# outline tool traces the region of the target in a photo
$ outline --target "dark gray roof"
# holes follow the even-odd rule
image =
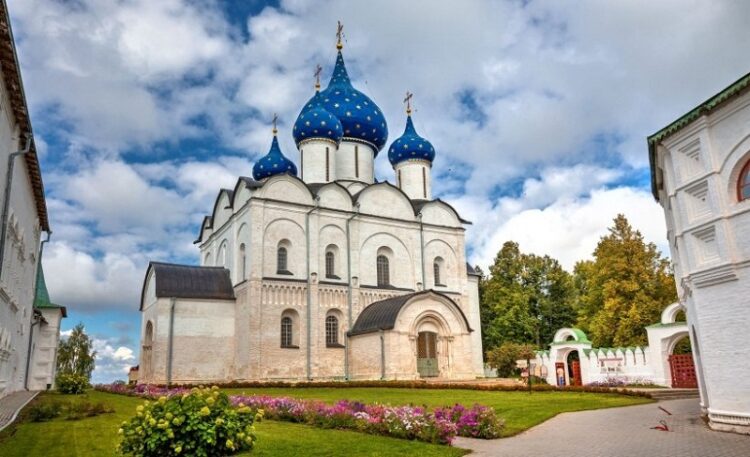
[[[308,188],[313,195],[317,195],[320,189],[328,184],[329,183],[305,183]]]
[[[349,334],[351,336],[375,332],[381,330],[390,330],[394,328],[396,320],[401,309],[412,299],[424,294],[434,294],[442,297],[448,300],[459,312],[463,318],[467,328],[471,331],[469,323],[460,307],[451,299],[445,295],[430,289],[422,291],[390,298],[372,303],[361,312]]]
[[[211,267],[171,264],[159,262],[151,262],[145,278],[147,279],[151,270],[154,269],[155,289],[157,298],[173,298],[214,299],[229,300],[235,298],[229,271],[222,267]],[[146,285],[144,280],[144,294]]]
[[[466,267],[467,273],[468,275],[481,276],[481,274],[467,262],[466,263]]]
[[[263,183],[259,181],[254,180],[254,179],[249,177],[241,176],[238,180],[245,182],[245,183],[248,188],[255,189],[259,188],[263,186]]]

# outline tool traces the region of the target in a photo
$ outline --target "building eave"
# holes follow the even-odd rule
[[[664,140],[680,131],[698,119],[722,107],[731,101],[747,92],[750,87],[750,72],[737,80],[725,88],[665,127],[661,129],[647,138],[651,176],[651,182],[652,194],[657,201],[659,200],[658,187],[658,183],[656,177],[656,154],[658,145]]]
[[[16,122],[20,129],[21,135],[30,135],[30,150],[25,156],[26,167],[31,185],[41,229],[48,232],[50,230],[45,195],[40,166],[33,136],[33,132],[30,119],[14,40],[11,27],[9,13],[6,2],[2,0],[0,4],[1,11],[0,16],[0,70],[5,81],[12,112]]]

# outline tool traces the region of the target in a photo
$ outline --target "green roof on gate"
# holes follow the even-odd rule
[[[63,317],[67,317],[67,312],[66,307],[53,303],[50,299],[41,262],[38,267],[34,304],[34,308],[41,309],[60,309],[62,313]]]

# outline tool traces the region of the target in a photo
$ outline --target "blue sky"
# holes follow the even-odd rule
[[[355,85],[380,105],[389,123],[392,141],[404,129],[403,93],[413,91],[416,128],[437,147],[435,192],[475,223],[466,231],[471,262],[486,266],[506,239],[517,240],[525,251],[553,255],[570,269],[576,260],[588,257],[615,214],[624,212],[648,239],[665,248],[663,215],[650,196],[645,137],[750,70],[746,47],[750,33],[744,21],[750,14],[748,2],[683,0],[561,1],[430,1],[284,0],[280,2],[195,0],[8,0],[45,181],[53,235],[43,260],[51,296],[70,310],[64,329],[82,321],[95,338],[100,354],[93,380],[100,382],[124,377],[127,366],[137,363],[140,317],[137,310],[142,278],[149,260],[197,263],[193,240],[220,187],[232,187],[239,175],[250,175],[253,162],[269,148],[271,115],[279,113],[281,147],[292,160],[298,160],[289,128],[313,90],[315,64],[323,65],[324,84],[335,61],[335,21],[345,23],[345,58]],[[394,179],[384,153],[375,162],[378,179]]]

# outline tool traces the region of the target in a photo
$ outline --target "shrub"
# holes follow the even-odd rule
[[[61,373],[57,375],[56,380],[57,389],[60,393],[67,394],[82,394],[89,386],[88,379],[84,376],[76,374]]]
[[[93,403],[86,401],[82,401],[78,402],[70,402],[64,409],[67,420],[78,420],[87,417],[93,417],[102,414],[114,412],[114,409],[101,402]]]
[[[261,418],[262,412],[255,414],[249,407],[242,405],[234,408],[226,394],[215,388],[196,388],[182,395],[162,396],[156,401],[148,401],[137,407],[135,417],[124,423],[118,432],[122,437],[118,450],[126,455],[142,457],[155,457],[183,455],[205,457],[224,456],[251,449],[255,441],[253,422]]]
[[[93,417],[102,414],[115,412],[115,410],[101,402],[93,403],[85,400],[68,402],[62,402],[55,400],[42,400],[31,405],[26,412],[28,419],[33,422],[42,422],[51,420],[64,414],[66,420],[78,420],[87,417]]]
[[[527,344],[521,344],[509,342],[505,342],[501,346],[494,348],[487,353],[487,362],[491,367],[496,368],[500,377],[507,377],[512,375],[517,372],[516,361],[520,359],[535,359],[534,347]]]
[[[61,402],[57,401],[41,401],[43,402],[36,403],[29,407],[27,412],[28,418],[31,422],[42,422],[51,420],[57,417],[61,414],[63,406]]]

